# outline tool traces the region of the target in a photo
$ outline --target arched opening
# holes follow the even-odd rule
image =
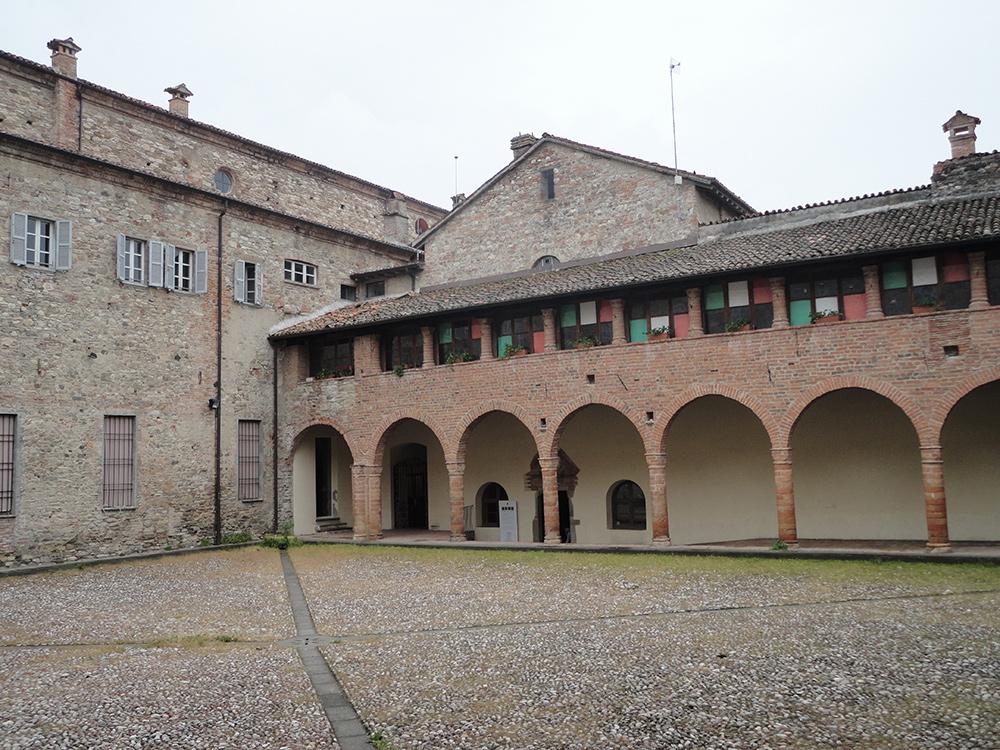
[[[476,512],[477,526],[483,528],[500,528],[500,502],[507,502],[509,498],[505,489],[499,484],[495,482],[488,482],[480,488],[477,494]]]
[[[720,395],[708,395],[696,399],[679,410],[668,425],[665,442],[666,464],[666,495],[672,541],[678,545],[760,538],[775,538],[777,534],[776,500],[770,440],[765,428],[755,413],[737,401]]]
[[[610,529],[637,530],[644,530],[647,526],[645,495],[639,485],[629,480],[622,480],[612,485],[608,492],[608,524]]]
[[[442,446],[435,434],[428,426],[417,420],[407,418],[397,422],[388,429],[382,439],[381,518],[382,528],[448,530],[450,525],[448,477]]]
[[[480,488],[491,485],[501,488],[507,498],[515,503],[517,518],[517,541],[532,541],[532,517],[534,513],[534,494],[525,482],[525,473],[537,449],[531,432],[518,418],[508,412],[492,411],[473,422],[464,434],[465,478],[465,506],[477,506],[471,514],[473,520],[476,540],[496,541],[500,539],[499,523],[485,523],[482,511]]]
[[[994,381],[975,389],[958,401],[949,414],[942,429],[941,440],[949,535],[952,541],[1000,541],[1000,408],[1000,381]]]
[[[899,407],[884,396],[860,388],[848,388],[823,395],[814,401],[802,412],[791,433],[794,490],[799,539],[836,539],[925,540],[927,531],[918,439],[911,421]]]
[[[639,487],[644,498],[649,498],[649,477],[643,441],[634,424],[616,409],[600,404],[590,404],[574,412],[559,429],[558,447],[572,462],[578,470],[575,485],[567,494],[569,519],[569,541],[583,543],[619,543],[632,544],[649,542],[652,538],[649,520],[653,516],[647,507],[646,522],[642,528],[616,528],[608,513],[608,489],[623,481],[631,481]]]
[[[352,487],[351,468],[353,457],[349,446],[341,434],[331,426],[317,425],[304,430],[296,440],[292,464],[293,523],[295,534],[311,534],[320,531],[348,530],[353,524]]]

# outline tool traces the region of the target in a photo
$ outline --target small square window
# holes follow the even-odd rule
[[[356,301],[357,297],[357,289],[355,286],[342,284],[340,287],[340,296],[342,300]]]
[[[366,298],[380,297],[385,295],[385,283],[384,279],[379,281],[369,282],[366,286]]]

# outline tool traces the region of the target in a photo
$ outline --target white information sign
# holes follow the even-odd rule
[[[500,542],[518,542],[518,535],[517,506],[516,501],[509,500],[499,501],[500,533]]]

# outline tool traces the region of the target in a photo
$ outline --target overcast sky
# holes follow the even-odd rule
[[[454,190],[454,156],[459,155],[459,190],[467,194],[510,160],[509,139],[519,132],[546,132],[663,163],[672,163],[668,75],[670,57],[682,62],[675,79],[679,167],[715,176],[759,209],[778,208],[928,182],[933,164],[950,153],[940,125],[958,108],[982,118],[978,150],[1000,149],[1000,2],[743,3],[739,2],[406,2],[187,2],[47,2],[7,6],[1,48],[40,62],[48,62],[47,40],[71,35],[81,47],[79,76],[164,107],[166,86],[184,82],[193,90],[192,117],[446,207]]]

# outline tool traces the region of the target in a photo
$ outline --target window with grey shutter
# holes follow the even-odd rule
[[[259,306],[262,302],[262,282],[261,265],[256,263],[243,261],[236,261],[234,268],[234,299],[238,302]]]
[[[149,262],[149,274],[148,285],[151,287],[163,287],[164,268],[163,251],[164,246],[162,242],[153,240],[149,242],[149,250],[148,254]]]
[[[105,416],[103,438],[103,460],[102,507],[106,510],[121,510],[135,507],[135,416]]]
[[[194,255],[193,251],[182,249],[176,249],[174,256],[174,269],[175,287],[177,291],[189,292],[193,291]]]
[[[71,246],[72,244],[72,222],[68,220],[58,220],[56,223],[56,242],[55,265],[55,270],[69,270],[71,266],[72,256]]]
[[[238,420],[238,458],[237,463],[238,499],[242,501],[260,500],[260,420]]]
[[[174,290],[176,285],[177,250],[175,246],[170,244],[164,244],[163,254],[164,260],[164,269],[163,288],[170,290]]]
[[[208,280],[207,250],[196,250],[195,255],[194,288],[195,293],[202,294],[207,292]]]
[[[13,263],[19,265],[26,265],[26,247],[27,215],[22,213],[13,213],[11,220],[11,237],[10,260]]]
[[[0,414],[0,514],[7,515],[14,513],[14,461],[16,416],[12,414]]]
[[[246,263],[243,261],[236,261],[234,268],[234,300],[241,303],[246,303]]]
[[[117,255],[116,270],[117,278],[122,281],[126,281],[126,238],[124,234],[119,234],[117,237]]]

